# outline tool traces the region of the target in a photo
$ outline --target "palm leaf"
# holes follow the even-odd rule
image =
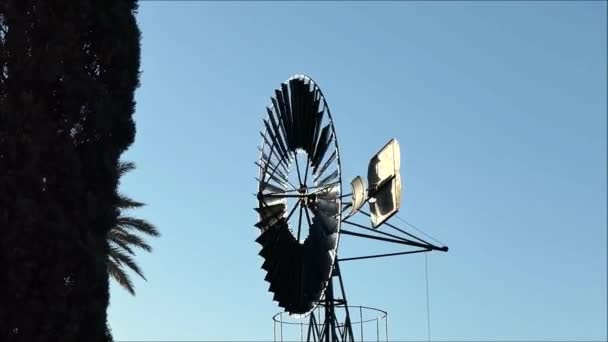
[[[108,259],[107,264],[108,273],[109,273],[111,277],[115,279],[118,283],[120,285],[133,295],[135,295],[134,287],[129,277],[119,264],[112,259]]]
[[[126,196],[119,194],[118,199],[118,208],[121,210],[139,208],[144,206],[144,204],[140,202],[135,201],[132,199]]]
[[[117,229],[110,232],[110,239],[115,242],[122,245],[133,246],[140,248],[148,252],[152,252],[152,249],[144,240],[137,236],[133,234],[128,233],[121,229]],[[130,251],[129,247],[125,248]],[[132,252],[129,254],[133,254]]]
[[[108,233],[107,237],[109,248],[109,253],[107,263],[108,272],[110,276],[116,280],[119,284],[133,295],[135,294],[134,287],[126,271],[126,267],[130,269],[146,280],[145,276],[133,258],[135,254],[133,247],[141,248],[149,253],[152,249],[143,239],[135,234],[140,232],[150,236],[160,236],[159,232],[155,226],[145,220],[121,215],[117,219],[116,223]],[[119,194],[117,200],[117,208],[121,213],[126,210],[143,207],[145,204],[134,200],[124,195]],[[135,163],[120,161],[118,165],[118,172],[120,178],[130,171],[135,169]]]
[[[120,216],[117,220],[117,226],[118,226],[125,231],[133,229],[151,236],[156,236],[154,237],[160,236],[160,234],[155,226],[145,220],[129,217],[124,216]]]
[[[135,164],[132,162],[130,162],[120,161],[118,165],[119,178],[123,176],[130,171],[135,169]]]
[[[139,267],[135,262],[129,255],[125,254],[118,248],[110,246],[110,257],[120,266],[125,265],[136,273],[145,280],[147,280],[143,274],[143,273]]]
[[[109,242],[112,247],[116,247],[122,249],[131,255],[135,255],[134,251],[133,251],[127,243],[119,238],[116,237],[117,233],[113,231],[112,230],[109,234]]]

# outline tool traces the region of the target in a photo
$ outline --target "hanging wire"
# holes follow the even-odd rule
[[[360,313],[360,333],[361,341],[363,342],[363,319],[362,312],[362,308],[360,305],[359,309]]]
[[[427,314],[427,333],[428,341],[430,342],[431,340],[431,326],[430,315],[429,294],[429,289],[428,270],[428,266],[427,253],[424,253],[425,263],[426,286],[426,294]]]
[[[417,227],[407,221],[396,215],[394,217],[401,221],[413,229],[417,231],[430,239],[443,246],[445,246],[445,244],[437,239],[427,234],[423,231]]]

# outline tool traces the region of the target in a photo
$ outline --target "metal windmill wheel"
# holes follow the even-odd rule
[[[336,133],[328,106],[319,87],[308,76],[298,75],[289,79],[276,90],[270,106],[266,108],[268,116],[265,120],[259,162],[257,209],[260,220],[256,225],[262,231],[257,241],[263,246],[260,254],[265,260],[262,268],[267,271],[266,279],[270,284],[270,289],[279,305],[292,314],[306,314],[312,310],[323,295],[332,272],[338,246],[342,205],[341,194],[342,186],[339,151]],[[297,185],[288,179],[289,174],[297,174]],[[304,165],[299,159],[298,155],[305,155]],[[290,219],[296,215],[298,219],[290,225]]]

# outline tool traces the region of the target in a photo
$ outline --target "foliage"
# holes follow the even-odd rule
[[[134,140],[135,128],[132,118],[134,110],[134,94],[139,78],[140,34],[135,20],[136,0],[2,0],[0,4],[0,269],[0,341],[110,341],[111,337],[106,325],[109,295],[106,262],[109,248],[106,238],[109,231],[117,222],[119,197],[117,193],[119,157]]]
[[[136,234],[139,233],[156,237],[160,235],[156,227],[147,221],[131,217],[124,215],[124,211],[137,208],[144,207],[143,203],[137,202],[123,195],[119,195],[119,202],[118,206],[121,214],[118,218],[116,225],[112,228],[108,234],[108,242],[110,247],[108,261],[108,271],[110,276],[116,280],[119,284],[133,295],[135,295],[134,287],[125,269],[129,268],[145,280],[143,273],[133,258],[135,255],[135,247],[151,253],[152,248],[141,238]],[[130,162],[119,163],[119,173],[121,177],[127,172],[135,168],[134,164]]]

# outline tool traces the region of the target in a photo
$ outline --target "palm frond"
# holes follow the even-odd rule
[[[145,280],[147,280],[143,274],[143,273],[139,267],[135,262],[129,255],[125,254],[118,248],[110,246],[110,251],[109,256],[120,266],[124,265],[128,267],[136,273]]]
[[[157,229],[154,225],[142,219],[132,218],[133,217],[120,216],[117,220],[117,226],[126,231],[133,229],[151,236],[156,236],[154,237],[161,236]]]
[[[107,262],[107,267],[109,275],[117,281],[119,285],[120,285],[133,295],[135,295],[134,287],[129,277],[119,264],[113,260],[109,258]]]
[[[118,167],[119,177],[121,177],[123,176],[130,171],[134,169],[135,169],[135,165],[133,162],[127,161],[129,162],[123,161],[119,161]]]
[[[152,252],[152,248],[142,239],[136,235],[126,232],[121,229],[115,229],[110,232],[110,239],[118,244],[124,248],[123,245],[132,246],[140,248],[148,252]],[[131,251],[129,247],[126,247],[127,251]],[[129,253],[133,255],[132,251]]]
[[[118,196],[118,209],[122,211],[126,209],[131,209],[143,207],[146,204],[139,202],[138,202],[124,195],[120,194]]]
[[[147,221],[122,215],[125,210],[143,207],[145,204],[134,200],[122,194],[118,194],[117,209],[121,212],[115,224],[108,233],[107,237],[109,248],[109,253],[107,262],[109,275],[116,280],[119,284],[133,295],[135,294],[134,287],[125,269],[129,268],[146,281],[146,278],[134,259],[135,254],[133,247],[140,248],[149,252],[153,249],[140,237],[136,233],[140,232],[150,236],[160,236],[158,229],[153,225]],[[118,165],[119,181],[128,172],[135,169],[135,163],[120,161]]]
[[[109,235],[108,243],[109,243],[111,247],[115,247],[123,249],[125,251],[131,255],[135,255],[134,251],[132,250],[128,244],[124,240],[117,236],[120,233],[118,233],[113,230],[109,232],[108,237]]]

